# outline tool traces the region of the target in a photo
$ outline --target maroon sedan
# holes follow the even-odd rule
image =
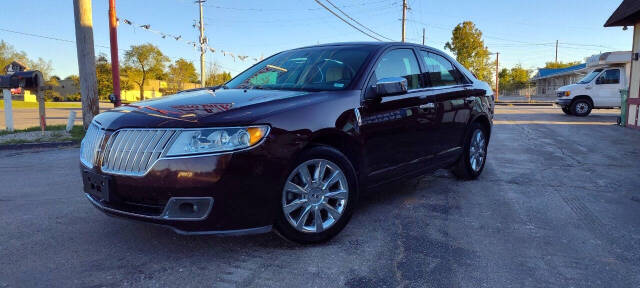
[[[96,207],[108,214],[169,226],[180,234],[242,234],[267,232],[275,228],[283,237],[302,243],[327,241],[345,227],[357,205],[358,194],[367,188],[402,178],[418,176],[442,168],[449,168],[461,179],[474,179],[480,175],[484,167],[492,125],[493,94],[489,85],[476,79],[473,74],[441,51],[429,47],[405,43],[342,43],[308,47],[281,52],[256,64],[222,86],[184,92],[113,109],[95,117],[82,143],[80,160],[86,197]]]

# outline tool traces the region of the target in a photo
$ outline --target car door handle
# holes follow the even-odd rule
[[[435,108],[435,104],[431,102],[429,103],[423,104],[418,107],[421,109],[430,109]]]
[[[475,96],[472,96],[465,98],[465,101],[468,102],[473,102],[477,99],[476,98]]]

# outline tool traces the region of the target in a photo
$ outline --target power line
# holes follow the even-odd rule
[[[324,0],[336,9],[345,16],[368,31],[369,31],[374,34],[390,41],[394,41],[394,40],[384,36],[372,30],[366,26],[362,24],[358,21],[350,16],[329,0]]]
[[[76,41],[65,39],[48,36],[30,33],[17,31],[1,28],[0,27],[0,31],[1,31],[18,34],[28,36],[46,39],[58,41],[67,43],[71,43],[75,44],[77,42]],[[210,63],[225,69],[237,72],[240,72],[241,70],[236,69],[221,65],[217,63],[206,61],[206,63]],[[101,45],[96,45],[94,46],[109,49],[110,47],[109,46]],[[174,60],[176,60],[181,58],[183,57],[174,57],[167,55],[166,56]],[[126,49],[119,48],[121,49],[117,49],[121,51],[126,51]],[[188,59],[194,62],[197,62],[193,59]]]
[[[1,28],[0,27],[0,31],[1,31],[18,34],[28,36],[46,39],[75,44],[77,42],[76,41],[65,39],[55,37],[36,34],[24,32],[17,31]],[[110,47],[105,45],[101,45],[93,44],[97,47],[99,47],[109,49]],[[123,51],[125,50],[123,49],[118,49]]]
[[[370,34],[366,32],[355,26],[334,12],[334,11],[327,7],[318,0],[313,0],[325,9],[350,26],[364,34],[374,39],[382,42],[382,40],[373,36]]]

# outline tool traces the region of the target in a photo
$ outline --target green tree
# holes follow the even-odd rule
[[[44,90],[44,93],[45,101],[53,101],[57,102],[62,101],[62,98],[60,94],[57,90],[60,84],[59,85],[58,77],[50,77],[44,84],[47,86],[51,86],[52,89],[50,89]]]
[[[530,71],[525,69],[519,64],[510,69],[504,68],[497,74],[499,75],[500,87],[503,89],[520,89],[525,87],[530,80]]]
[[[480,80],[492,83],[493,75],[492,76],[493,67],[490,60],[490,54],[488,48],[486,47],[482,38],[482,32],[478,29],[476,27],[474,23],[470,21],[466,21],[459,24],[453,29],[451,40],[445,44],[445,48],[451,51],[456,57],[457,61],[475,74]]]
[[[96,60],[96,74],[97,78],[98,94],[100,99],[108,99],[108,96],[113,93],[113,82],[112,77],[111,64],[105,55],[99,55]]]
[[[205,79],[205,86],[215,86],[223,84],[227,82],[232,78],[230,73],[228,72],[221,71],[216,63],[212,63],[208,68],[207,75],[207,79]]]
[[[140,99],[144,100],[144,85],[147,79],[155,78],[156,79],[163,79],[166,62],[168,62],[169,58],[163,54],[157,46],[147,43],[148,44],[137,45],[133,45],[130,49],[125,52],[124,59],[125,65],[128,69],[123,69],[128,79],[137,84],[140,90]]]
[[[580,61],[568,62],[563,62],[559,61],[561,62],[546,62],[544,68],[553,68],[551,69],[565,68],[581,64],[581,62]]]
[[[29,61],[28,57],[24,51],[16,51],[13,46],[6,42],[0,39],[0,75],[4,74],[4,67],[11,63],[13,61],[18,61],[28,65]]]
[[[52,61],[48,60],[44,60],[43,58],[38,58],[37,60],[33,61],[28,61],[27,64],[28,65],[30,70],[36,70],[40,71],[43,75],[44,80],[45,79],[49,79],[49,75],[50,75],[53,69]]]
[[[167,75],[170,82],[174,91],[183,89],[183,85],[188,82],[193,83],[198,82],[198,74],[196,73],[196,69],[192,62],[190,62],[182,58],[176,60],[174,64],[169,65],[168,71]]]

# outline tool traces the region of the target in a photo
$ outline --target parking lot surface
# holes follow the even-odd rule
[[[458,181],[446,170],[414,180],[398,182],[367,192],[348,226],[333,240],[323,245],[301,246],[286,242],[274,234],[237,237],[181,236],[165,228],[108,217],[91,206],[83,195],[77,148],[0,152],[0,287],[178,287],[564,287],[639,287],[640,280],[640,132],[614,126],[617,110],[598,110],[585,119],[565,115],[557,109],[531,106],[517,107],[498,106],[485,172],[477,181]]]

